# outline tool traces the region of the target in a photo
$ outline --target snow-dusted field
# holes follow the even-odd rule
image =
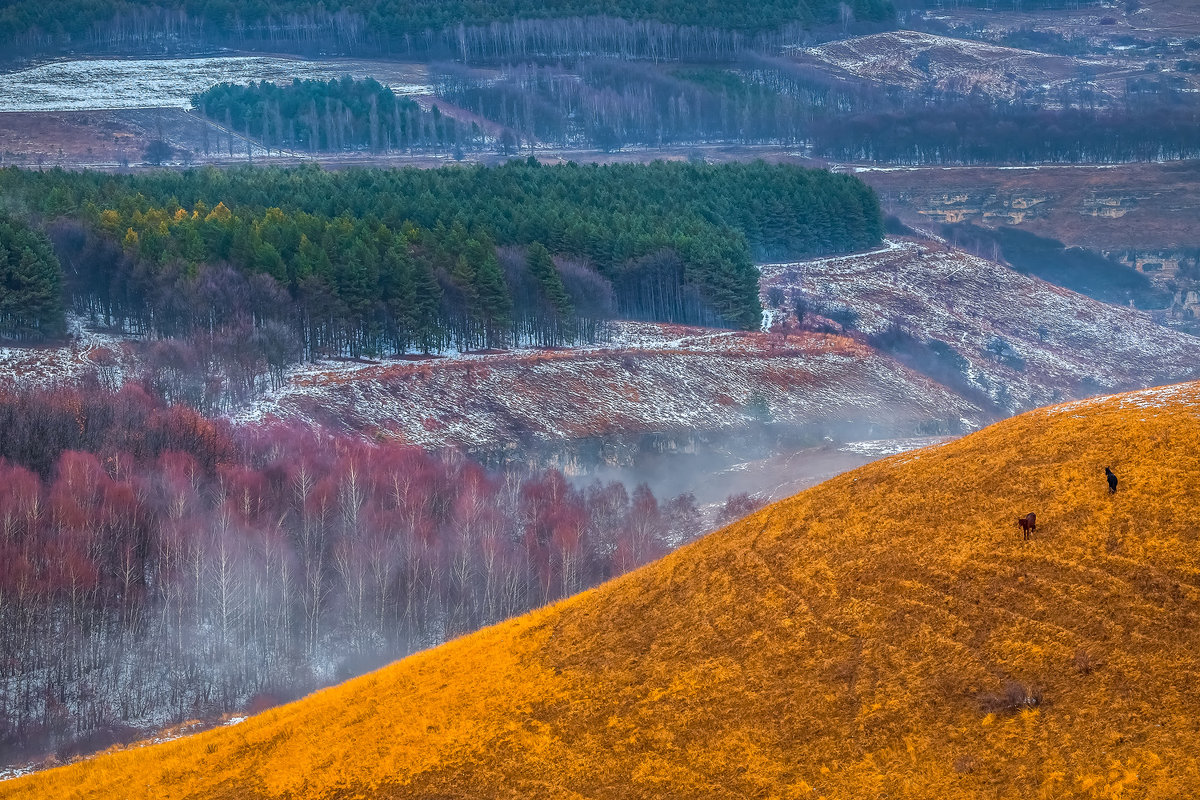
[[[0,112],[123,109],[162,107],[189,108],[191,96],[219,82],[245,83],[260,81],[290,82],[293,78],[329,80],[343,76],[374,77],[400,94],[427,94],[429,90],[424,66],[416,64],[343,60],[310,61],[298,59],[260,56],[219,56],[169,59],[92,59],[57,61],[0,76]]]
[[[1115,408],[1121,410],[1134,408],[1151,409],[1159,409],[1178,406],[1187,406],[1192,413],[1200,413],[1200,384],[1193,382],[1151,388],[1118,396],[1109,395],[1090,398],[1061,405],[1045,410],[1048,415],[1072,413],[1091,406],[1110,404]]]
[[[1119,390],[1188,379],[1200,374],[1200,339],[1157,324],[1145,312],[1108,305],[930,240],[891,240],[885,248],[868,254],[762,267],[764,287],[799,288],[814,306],[829,303],[850,307],[858,317],[853,328],[868,336],[898,331],[926,345],[947,346],[962,359],[964,380],[1012,412],[1108,390]]]
[[[865,346],[844,337],[809,333],[784,339],[779,335],[625,323],[609,345],[573,351],[527,351],[379,364],[315,364],[295,372],[284,389],[235,417],[242,422],[276,418],[328,423],[355,430],[380,429],[404,441],[423,446],[458,445],[485,447],[511,442],[522,436],[561,441],[617,433],[725,429],[767,420],[798,424],[870,421],[912,428],[931,419],[981,421],[985,414],[971,402]]]
[[[824,64],[857,77],[912,90],[930,89],[965,94],[978,91],[995,98],[1013,99],[1028,89],[1044,90],[1077,78],[1080,66],[1085,65],[1092,76],[1115,71],[1120,66],[1101,60],[1072,58],[913,31],[892,31],[835,41],[818,46],[794,51],[797,58]]]
[[[0,347],[0,384],[16,384],[24,386],[46,386],[79,380],[86,375],[97,375],[110,386],[119,386],[124,382],[134,363],[130,348],[133,340],[128,337],[96,332],[87,329],[82,318],[68,316],[69,340],[66,345],[43,347]]]
[[[928,239],[896,239],[869,253],[761,267],[764,297],[778,286],[786,298],[798,289],[815,315],[832,305],[854,312],[848,336],[781,329],[790,309],[768,308],[772,331],[741,332],[633,322],[616,322],[608,342],[569,350],[517,349],[491,354],[446,354],[429,358],[370,362],[322,361],[293,368],[283,387],[233,414],[234,421],[296,420],[367,433],[378,431],[416,445],[494,448],[528,438],[558,443],[599,436],[704,430],[732,430],[760,422],[848,427],[851,423],[876,422],[878,435],[905,437],[935,420],[952,429],[970,429],[991,420],[998,411],[1013,412],[1095,394],[1189,379],[1200,373],[1200,339],[1160,326],[1140,311],[1106,305]],[[114,387],[137,369],[135,349],[130,341],[85,330],[79,320],[72,320],[73,339],[66,348],[0,348],[0,377],[28,384],[47,384],[97,372]],[[900,441],[862,445],[859,455],[880,455],[913,445]],[[942,374],[929,369],[930,353],[937,353]],[[914,347],[927,361],[911,359]],[[893,349],[897,338],[907,350]]]

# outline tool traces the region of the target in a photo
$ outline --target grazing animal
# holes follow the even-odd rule
[[[1118,480],[1117,476],[1113,473],[1109,467],[1105,467],[1105,471],[1109,488],[1109,493],[1114,494],[1117,490]]]
[[[1036,531],[1036,514],[1032,512],[1017,519],[1017,523],[1021,529],[1023,534],[1023,540],[1028,541],[1032,533]]]

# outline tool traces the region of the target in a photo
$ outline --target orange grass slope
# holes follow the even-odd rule
[[[950,444],[877,462],[776,504],[653,565],[565,602],[461,639],[242,723],[179,741],[120,752],[0,785],[2,798],[879,798],[1178,798],[1200,792],[1200,383],[1033,411]],[[1022,543],[1015,518],[1036,511],[1039,526],[1032,542]],[[1121,479],[1119,492],[1110,497],[1102,468],[1110,464]]]

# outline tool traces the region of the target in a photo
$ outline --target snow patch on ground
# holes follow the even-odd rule
[[[1157,409],[1180,406],[1188,407],[1200,414],[1200,383],[1189,382],[1179,384],[1157,387],[1125,393],[1099,396],[1076,401],[1045,409],[1045,413],[1050,416],[1078,411],[1097,406],[1107,406],[1121,410],[1134,408]]]
[[[0,769],[0,782],[14,779],[26,775],[34,773],[37,769],[35,766],[30,765],[22,767],[16,767],[4,769]]]
[[[809,48],[795,48],[792,53],[798,60],[820,63],[857,77],[914,91],[931,90],[966,95],[976,91],[997,99],[1015,99],[1030,91],[1048,93],[1055,87],[1075,79],[1081,62],[1097,74],[1118,70],[1119,65],[1097,60],[1074,59],[980,42],[913,31],[892,31],[835,41]]]
[[[906,438],[885,439],[849,442],[842,445],[838,448],[843,451],[876,458],[894,455],[920,448],[939,446],[948,441],[952,441],[954,437],[944,437],[931,440],[930,437],[912,437]]]
[[[1134,309],[1107,305],[930,239],[899,239],[872,253],[762,266],[763,291],[778,285],[789,298],[797,288],[816,311],[828,305],[850,308],[855,314],[854,335],[883,339],[905,337],[925,350],[926,359],[938,352],[943,383],[956,380],[960,390],[983,394],[1005,411],[1016,412],[1096,393],[1200,377],[1200,339],[1157,324],[1149,315]]]
[[[166,107],[190,109],[192,96],[222,81],[240,84],[263,80],[289,84],[293,78],[329,80],[347,75],[376,78],[399,94],[427,94],[431,91],[422,65],[342,60],[309,61],[300,59],[260,56],[217,56],[167,59],[89,59],[56,61],[4,75],[0,85],[0,112],[25,111],[99,110]]]
[[[850,338],[810,332],[789,337],[759,332],[740,332],[643,323],[617,323],[610,342],[576,350],[524,350],[372,364],[322,362],[294,370],[283,389],[233,417],[237,421],[288,419],[330,424],[350,430],[381,430],[403,441],[422,446],[492,447],[528,436],[551,441],[620,433],[727,428],[770,421],[794,424],[874,420],[912,426],[931,419],[983,419],[979,407]]]
[[[47,386],[79,379],[86,374],[97,374],[103,382],[119,387],[132,371],[132,358],[129,349],[133,339],[126,335],[101,332],[90,328],[85,319],[68,314],[68,342],[64,345],[52,345],[41,347],[0,347],[0,383],[18,384],[24,386]]]

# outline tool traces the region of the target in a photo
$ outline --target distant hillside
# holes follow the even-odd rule
[[[684,0],[619,0],[600,4],[579,0],[540,3],[527,0],[417,0],[400,4],[386,0],[354,0],[329,6],[306,0],[280,0],[240,5],[224,2],[194,3],[177,0],[138,3],[127,0],[52,0],[42,3],[18,0],[0,6],[0,41],[20,46],[112,48],[155,44],[177,47],[187,43],[239,43],[243,46],[332,47],[352,51],[422,51],[447,45],[465,50],[468,33],[472,46],[497,47],[501,38],[540,39],[545,44],[614,39],[614,22],[627,34],[637,29],[628,23],[659,23],[639,28],[642,37],[649,40],[672,39],[679,32],[665,28],[709,29],[749,35],[793,24],[808,27],[852,20],[881,22],[894,19],[891,0],[768,0],[758,3],[695,3]],[[570,26],[530,26],[533,21],[571,20]],[[488,25],[504,29],[507,35],[488,34]],[[693,46],[704,46],[695,36]]]
[[[992,418],[986,411],[942,385],[848,337],[808,332],[784,340],[778,335],[621,323],[616,338],[606,346],[581,350],[523,351],[460,358],[367,364],[321,362],[295,372],[284,386],[236,415],[240,420],[284,419],[383,434],[425,447],[454,446],[490,450],[525,439],[562,442],[600,436],[726,430],[744,430],[769,421],[784,427],[816,426],[844,430],[871,423],[901,435],[976,427]]]
[[[1157,324],[1150,314],[1126,306],[1107,304],[930,239],[895,239],[880,250],[856,255],[761,267],[768,314],[775,319],[793,311],[798,298],[812,314],[838,317],[880,350],[984,405],[991,402],[1007,413],[1104,391],[1117,391],[1200,376],[1200,338]],[[1105,265],[1125,273],[1130,281],[1145,277],[1115,265]],[[1097,270],[1086,276],[1093,285],[1102,282]],[[1046,260],[1061,267],[1062,261]]]
[[[989,97],[1011,99],[1024,89],[1045,84],[1059,84],[1076,78],[1081,66],[1073,59],[1013,48],[913,31],[893,31],[836,41],[796,52],[796,57],[803,62],[823,63],[848,74],[885,84],[920,91],[932,90],[966,95],[976,92]],[[1108,66],[1104,72],[1117,71]]]
[[[1200,491],[1200,385],[1189,384],[1037,410],[946,445],[877,462],[777,504],[617,581],[225,729],[0,784],[0,798],[526,797],[531,798],[734,797],[1185,797],[1200,785],[1196,729],[1200,598],[1194,511]],[[1031,542],[1021,542],[1015,519],[1036,511],[1038,528]],[[1102,469],[1110,464],[1120,478],[1119,491],[1110,497]]]

